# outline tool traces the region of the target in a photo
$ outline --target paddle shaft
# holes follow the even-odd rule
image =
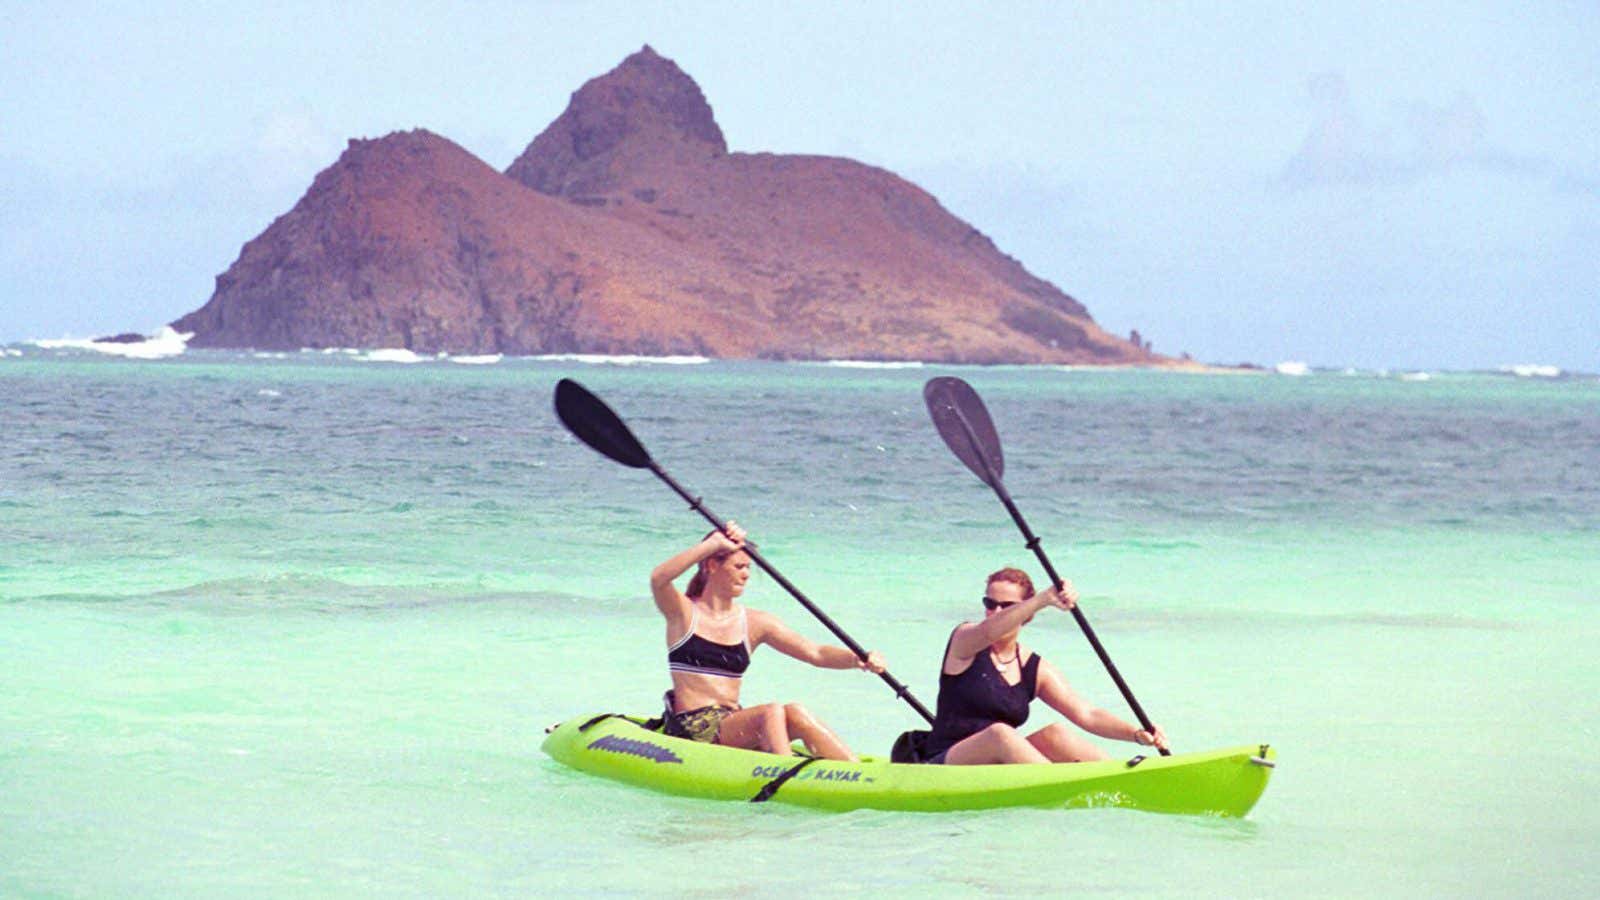
[[[864,662],[869,654],[826,614],[806,597],[801,591],[765,560],[755,548],[746,545],[744,552],[764,571],[789,593],[827,628],[852,652]],[[652,459],[648,464],[648,468],[719,531],[725,531],[726,523],[705,506],[700,498],[690,494]],[[876,674],[931,725],[935,717],[912,694],[909,688],[886,671]]]
[[[1094,650],[1145,731],[1154,734],[1155,728],[1104,648],[1079,606],[1075,603],[1070,611]],[[1025,539],[1025,546],[1035,554],[1053,585],[1058,587],[1064,584],[1040,544],[1040,539],[1033,533],[1002,483],[997,479],[991,484],[1002,503],[1021,531]],[[1161,755],[1168,756],[1171,752],[1163,748],[1158,748]]]

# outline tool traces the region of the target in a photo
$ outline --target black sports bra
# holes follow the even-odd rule
[[[689,627],[684,636],[668,648],[668,671],[725,678],[739,679],[748,667],[750,659],[748,627],[745,611],[741,606],[740,616],[744,639],[736,644],[722,644],[707,639],[695,633],[699,608],[692,610]]]

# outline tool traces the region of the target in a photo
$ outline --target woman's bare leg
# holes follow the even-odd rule
[[[792,755],[785,710],[776,704],[765,704],[740,710],[722,720],[716,742],[726,746],[760,750],[779,755]]]
[[[1108,758],[1105,752],[1063,723],[1058,722],[1029,735],[1027,741],[1051,762],[1077,762],[1101,760]]]
[[[947,764],[966,765],[1000,763],[1047,763],[1051,760],[1013,728],[1002,723],[995,723],[955,744],[946,753],[945,760]]]
[[[800,704],[792,703],[784,706],[787,729],[790,734],[801,739],[812,754],[829,760],[859,761],[843,741]]]

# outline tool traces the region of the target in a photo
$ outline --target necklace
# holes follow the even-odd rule
[[[991,658],[997,669],[1016,663],[1020,665],[1020,645],[1014,645],[1014,655],[1012,660],[1008,661],[996,656],[993,649],[989,650]]]

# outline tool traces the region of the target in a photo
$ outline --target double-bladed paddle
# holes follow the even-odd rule
[[[931,417],[941,437],[958,458],[981,480],[992,488],[1024,536],[1026,547],[1034,552],[1053,584],[1059,587],[1063,582],[1003,484],[1004,459],[998,436],[989,413],[976,391],[962,379],[949,376],[932,378],[924,385],[924,398]],[[1098,639],[1080,607],[1075,604],[1071,610],[1078,624],[1145,731],[1153,733],[1154,727]],[[1170,755],[1169,750],[1161,749],[1161,755]]]
[[[706,507],[699,497],[692,496],[657,464],[617,414],[595,395],[572,379],[559,380],[554,393],[554,406],[558,418],[579,440],[605,456],[628,467],[649,469],[719,531],[726,530],[725,522]],[[768,562],[749,543],[743,550],[756,564],[786,590],[861,660],[867,660],[867,652]],[[878,676],[927,721],[932,722],[934,717],[911,693],[907,687],[885,671]]]

